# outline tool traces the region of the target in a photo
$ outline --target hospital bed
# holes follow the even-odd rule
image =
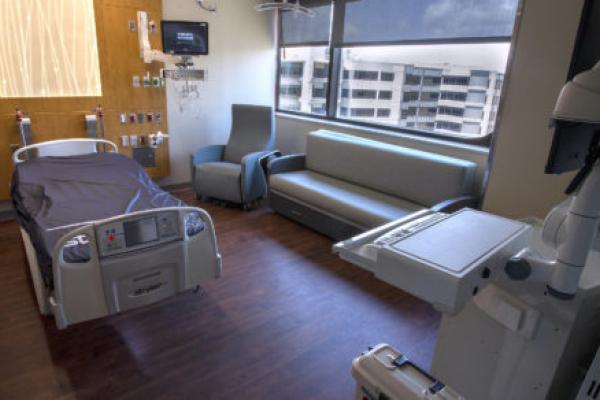
[[[205,210],[188,206],[157,186],[134,160],[119,154],[116,144],[104,139],[68,139],[38,143],[20,148],[13,155],[15,170],[11,186],[12,198],[20,227],[39,309],[43,315],[53,315],[59,330],[72,324],[113,314],[153,303],[187,290],[197,289],[202,282],[221,276],[221,259],[211,218]]]

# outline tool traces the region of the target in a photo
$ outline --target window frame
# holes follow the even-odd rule
[[[287,44],[282,43],[283,34],[282,27],[282,12],[278,10],[275,17],[277,30],[276,52],[275,112],[279,113],[329,122],[346,124],[361,127],[381,130],[458,143],[487,147],[492,147],[493,139],[500,125],[500,116],[508,80],[515,38],[517,33],[521,15],[523,0],[518,0],[517,10],[511,36],[498,36],[440,39],[403,40],[343,43],[343,47],[337,44],[343,41],[345,0],[331,0],[332,11],[330,40],[326,42],[322,41]],[[455,44],[486,44],[509,43],[510,47],[506,69],[503,73],[502,88],[499,97],[496,120],[493,131],[483,136],[470,138],[460,134],[439,133],[407,127],[350,119],[351,112],[348,108],[348,117],[337,117],[338,97],[340,93],[341,76],[343,72],[342,57],[342,52],[344,48],[363,47]],[[329,70],[326,87],[325,107],[326,111],[325,115],[299,111],[280,109],[279,93],[282,49],[299,47],[327,47],[329,55]]]

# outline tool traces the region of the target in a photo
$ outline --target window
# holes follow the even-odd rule
[[[467,95],[466,93],[462,92],[453,92],[443,91],[440,98],[443,100],[448,100],[462,102],[466,101]]]
[[[302,86],[300,85],[281,85],[280,90],[280,95],[285,96],[287,96],[300,97],[302,93]]]
[[[313,86],[312,93],[312,97],[315,98],[326,98],[326,87],[317,87]]]
[[[459,117],[462,117],[464,113],[464,110],[460,108],[448,107],[439,107],[438,112],[438,113],[442,115],[447,115]]]
[[[406,102],[417,101],[419,98],[419,92],[406,92],[404,93],[403,94],[403,101]]]
[[[394,81],[395,75],[394,73],[390,72],[381,72],[380,79],[381,81],[392,82]]]
[[[317,114],[321,115],[326,113],[326,105],[324,104],[321,104],[317,105],[312,105],[311,107],[311,111],[313,114]]]
[[[394,92],[387,90],[380,90],[378,96],[379,99],[382,100],[391,100],[392,98],[392,93]]]
[[[378,80],[380,74],[376,71],[372,71],[356,70],[352,72],[352,79],[357,80],[363,80],[374,81]]]
[[[389,109],[379,108],[381,109],[377,109],[377,117],[382,117],[386,118],[390,117],[391,113],[391,110]]]
[[[327,119],[356,120],[358,124],[381,125],[399,130],[409,128],[432,135],[442,135],[456,140],[487,136],[494,128],[499,103],[493,99],[500,94],[507,62],[512,32],[519,0],[477,0],[443,0],[443,8],[440,0],[302,0],[302,4],[315,10],[317,15],[313,18],[281,12],[280,61],[280,85],[295,79],[303,86],[302,95],[296,99],[302,112],[324,115]],[[303,74],[299,74],[295,66],[296,75],[282,66],[286,62],[303,62]],[[280,92],[278,110],[285,110],[291,97]],[[465,123],[464,118],[471,124],[478,124],[479,130]],[[315,80],[322,82],[323,86],[315,86]]]
[[[472,103],[478,103],[482,104],[486,102],[486,93],[483,91],[469,91],[466,97],[466,101]]]
[[[439,92],[421,92],[421,101],[430,102],[435,102],[438,100],[439,96]]]
[[[461,130],[461,124],[452,122],[444,121],[438,121],[436,124],[436,128],[440,130],[446,130],[456,132],[460,132]]]
[[[373,117],[375,114],[375,109],[373,108],[353,108],[349,111],[351,111],[351,116],[354,117]]]
[[[298,47],[282,48],[280,54],[280,81],[278,101],[278,108],[282,110],[322,115],[325,113],[318,107],[319,112],[313,112],[313,104],[312,99],[326,99],[327,95],[328,75],[328,60],[329,54],[326,47],[322,46],[315,47]],[[307,96],[302,96],[303,93],[310,94]],[[323,106],[325,110],[327,106]]]
[[[446,85],[455,85],[468,86],[469,84],[469,80],[470,80],[468,76],[444,76],[443,79],[443,84]]]
[[[329,67],[328,63],[320,62],[316,62],[314,63],[313,74],[313,78],[319,78],[317,79],[324,78],[328,78]]]
[[[464,118],[477,119],[481,120],[483,117],[483,108],[481,107],[466,107],[464,111]]]
[[[304,62],[296,62],[289,61],[285,62],[282,62],[281,67],[281,76],[283,77],[298,78],[302,78],[303,76]]]
[[[352,98],[355,99],[375,99],[376,97],[377,91],[375,90],[370,90],[354,89],[356,90],[352,90]]]
[[[93,0],[77,0],[47,1],[21,0],[19,1],[0,1],[0,14],[3,18],[0,27],[2,38],[0,48],[0,98],[35,97],[85,97],[102,95],[96,29]]]

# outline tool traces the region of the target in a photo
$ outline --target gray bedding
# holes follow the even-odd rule
[[[12,180],[12,199],[19,223],[29,234],[37,253],[38,263],[47,286],[52,287],[52,252],[55,244],[61,236],[73,229],[73,224],[96,220],[137,211],[162,207],[185,206],[183,202],[158,187],[136,161],[122,155],[111,153],[98,153],[85,155],[64,157],[44,157],[32,159],[17,165]],[[87,244],[80,243],[64,249],[66,261],[79,262],[89,259],[89,248]]]

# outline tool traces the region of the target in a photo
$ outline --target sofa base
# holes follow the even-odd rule
[[[345,240],[363,232],[364,230],[334,217],[330,215],[313,209],[272,192],[269,193],[269,202],[272,209],[279,214],[304,225],[337,241]]]

